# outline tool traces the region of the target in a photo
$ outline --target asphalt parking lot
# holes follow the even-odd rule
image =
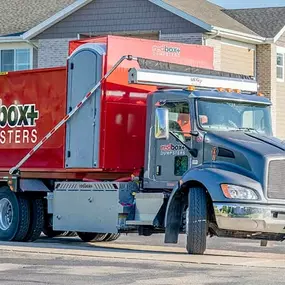
[[[52,239],[42,238],[36,242],[27,244],[23,243],[0,243],[0,284],[6,285],[31,284],[67,284],[71,285],[100,284],[212,284],[285,284],[284,278],[285,274],[285,247],[283,243],[270,242],[268,247],[260,247],[259,241],[250,241],[230,239],[209,239],[207,253],[203,256],[190,256],[185,253],[183,237],[176,246],[163,244],[163,235],[148,237],[140,237],[135,235],[123,236],[115,242],[90,244],[83,243],[77,238],[58,238]]]

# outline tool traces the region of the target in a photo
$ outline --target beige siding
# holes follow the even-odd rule
[[[285,82],[279,82],[275,79],[277,82],[277,86],[276,99],[276,103],[277,123],[277,136],[281,138],[281,139],[285,139]],[[280,47],[285,48],[285,34],[283,34],[278,40],[276,44],[278,49],[279,46]],[[275,61],[276,63],[276,59],[275,57]]]
[[[254,76],[255,70],[255,52],[253,49],[249,49],[244,47],[233,46],[235,45],[222,44],[221,47],[221,70],[234,73],[238,73],[247,75]]]
[[[274,62],[274,66],[275,76],[272,77],[272,81],[274,81],[276,85],[276,136],[282,139],[285,139],[285,82],[279,82],[276,78],[276,53],[277,51],[275,49],[275,53],[273,57],[272,55],[272,61]],[[285,32],[278,40],[276,43],[276,48],[280,47],[285,48]]]
[[[213,48],[214,50],[214,69],[217,70],[221,70],[221,38],[217,37],[218,38],[208,38],[210,39],[205,38],[205,44],[208,46]]]
[[[277,136],[282,139],[285,139],[285,83],[283,82],[277,82],[277,86],[276,103],[276,111],[277,117],[276,115],[277,127]]]

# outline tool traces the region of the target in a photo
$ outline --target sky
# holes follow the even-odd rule
[[[231,9],[238,8],[247,8],[266,7],[285,6],[285,0],[209,0],[209,1],[226,8],[233,8]]]

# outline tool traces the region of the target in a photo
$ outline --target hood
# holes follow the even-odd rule
[[[268,136],[260,134],[252,133],[244,133],[248,136],[261,141],[275,147],[276,148],[282,151],[282,152],[285,151],[285,145],[284,141],[272,136]]]
[[[209,163],[210,167],[214,167],[223,168],[227,170],[237,172],[252,178],[263,184],[264,182],[267,165],[267,161],[272,158],[285,158],[285,146],[282,141],[276,138],[251,132],[236,131],[220,132],[217,131],[213,132],[209,132],[205,134],[204,145],[204,156],[203,163]],[[214,159],[213,158],[213,147],[216,147],[218,150]]]
[[[285,155],[285,145],[282,140],[274,137],[256,133],[254,132],[233,131],[225,132],[220,132],[215,132],[207,133],[206,138],[207,138],[223,145],[227,145],[229,148],[233,147],[237,147],[252,152],[260,154],[263,156],[272,155]]]

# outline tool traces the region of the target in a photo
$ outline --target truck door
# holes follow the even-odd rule
[[[155,176],[157,181],[177,181],[191,166],[191,156],[189,152],[185,146],[179,141],[181,141],[188,146],[191,147],[191,138],[190,134],[191,128],[190,113],[190,109],[189,102],[185,101],[167,101],[163,108],[167,108],[169,111],[169,130],[171,133],[168,139],[155,139]],[[172,135],[173,134],[179,138],[178,140]]]

